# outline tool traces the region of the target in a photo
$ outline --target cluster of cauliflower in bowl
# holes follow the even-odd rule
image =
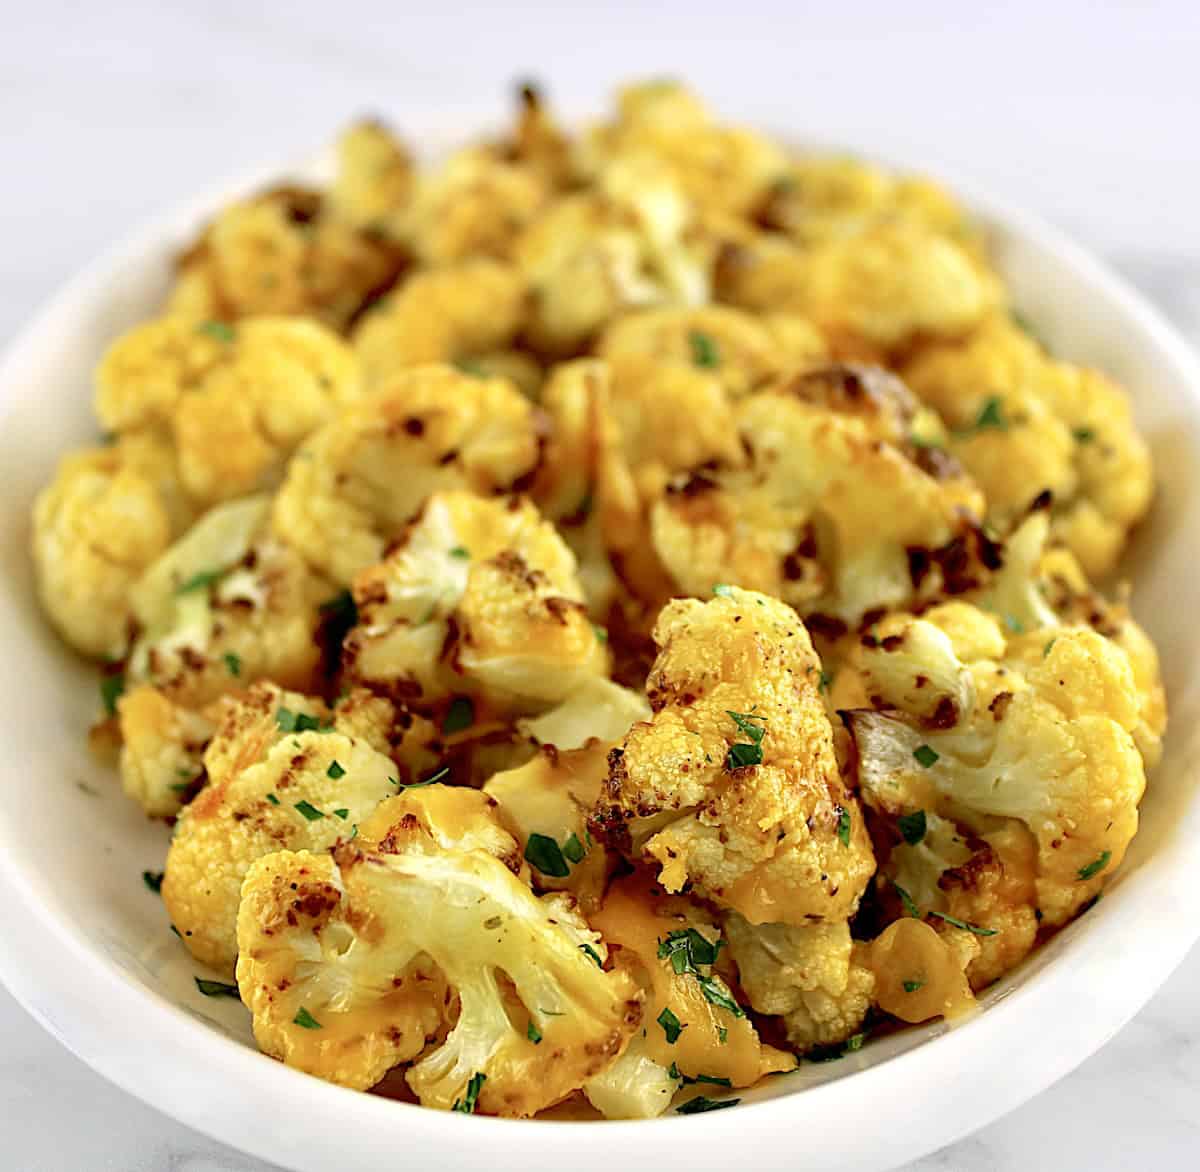
[[[113,340],[94,376],[103,443],[66,456],[34,506],[32,555],[44,612],[67,643],[102,666],[94,750],[115,754],[127,796],[174,828],[162,874],[148,872],[183,946],[207,972],[199,991],[241,998],[263,1052],[328,1081],[464,1112],[528,1118],[551,1108],[629,1119],[734,1106],[736,1089],[869,1045],[871,1034],[974,1011],[978,994],[1096,900],[1128,848],[1167,721],[1156,651],[1118,596],[1100,593],[1152,498],[1152,465],[1120,386],[1047,351],[1010,303],[980,232],[945,190],[850,159],[803,156],[715,119],[680,85],[653,82],[624,90],[611,120],[569,137],[527,88],[510,131],[426,169],[378,122],[348,129],[329,188],[277,187],[225,208],[182,255],[162,314]]]

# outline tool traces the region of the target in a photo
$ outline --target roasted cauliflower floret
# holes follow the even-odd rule
[[[417,271],[363,316],[354,333],[353,342],[368,388],[379,387],[403,368],[434,362],[462,362],[507,346],[525,322],[527,289],[521,275],[510,266],[485,258],[476,258],[434,269]]]
[[[942,589],[960,592],[972,571],[984,574],[985,545],[972,518],[982,512],[983,501],[977,489],[952,462],[933,461],[907,441],[916,406],[901,383],[879,369],[854,366],[837,366],[803,373],[743,400],[737,407],[737,446],[744,458],[677,478],[650,511],[652,547],[678,589],[700,596],[721,580],[772,593],[807,613],[819,613],[853,625],[868,611],[902,604],[917,593],[928,596]]]
[[[738,911],[752,923],[844,920],[853,912],[875,865],[858,802],[840,778],[833,745],[833,734],[818,687],[821,665],[795,612],[773,598],[725,586],[713,601],[675,600],[660,613],[654,636],[660,650],[646,687],[655,716],[647,723],[636,725],[611,756],[609,778],[593,818],[594,829],[618,849],[658,867],[660,884],[673,893],[689,887],[718,905]]]
[[[781,923],[752,925],[734,911],[724,917],[724,927],[740,984],[751,1006],[759,1013],[781,1016],[789,1042],[800,1051],[845,1042],[860,1029],[870,1007],[874,982],[873,974],[856,957],[848,922],[793,925]]]
[[[532,504],[522,498],[488,499],[466,492],[442,492],[430,497],[402,540],[381,564],[358,573],[353,584],[360,625],[347,636],[344,656],[350,677],[377,689],[388,690],[420,708],[456,693],[476,696],[494,712],[538,712],[563,699],[588,678],[607,675],[608,652],[587,615],[572,553]]]
[[[129,689],[117,702],[121,740],[120,771],[123,790],[151,817],[169,817],[178,813],[188,792],[203,780],[203,752],[214,731],[214,724],[204,713],[178,705],[156,688],[143,685]]]
[[[314,318],[341,331],[378,290],[390,284],[402,262],[399,252],[378,232],[359,229],[353,220],[328,211],[320,193],[305,188],[284,186],[226,207],[179,260],[177,280],[168,303],[168,311],[190,320],[214,319],[225,322],[261,315],[296,315]]]
[[[256,1037],[265,1050],[322,1077],[365,1090],[395,1064],[415,1058],[429,1036],[438,1034],[446,999],[440,983],[457,995],[458,1010],[443,1041],[409,1068],[406,1078],[423,1105],[526,1118],[569,1094],[616,1060],[642,1018],[636,986],[626,972],[601,968],[603,946],[562,895],[536,898],[492,842],[433,835],[410,804],[424,799],[412,793],[387,804],[357,840],[339,843],[330,855],[284,852],[263,859],[247,878],[239,918],[239,985],[255,1016]],[[423,975],[433,987],[423,992],[415,981]],[[290,982],[282,999],[277,993],[282,979]]]
[[[178,452],[180,478],[188,494],[201,505],[229,499],[270,484],[278,478],[286,458],[301,440],[359,394],[358,368],[353,354],[341,340],[316,322],[294,318],[254,318],[231,325],[213,321],[198,323],[169,315],[133,328],[110,346],[97,369],[96,411],[104,425],[117,432],[153,426],[170,429]]]
[[[653,1086],[661,1085],[662,1073],[671,1074],[678,1089],[686,1078],[693,1081],[702,1076],[721,1085],[750,1086],[766,1073],[793,1068],[794,1058],[762,1043],[729,983],[733,973],[722,950],[725,943],[715,918],[686,897],[666,895],[642,872],[617,880],[610,888],[601,909],[590,920],[616,955],[628,957],[645,993],[642,1039],[634,1057],[649,1065],[643,1071]],[[588,1095],[606,1114],[613,1110],[625,1116],[656,1113],[665,1106],[657,1094],[633,1100],[626,1096],[623,1107],[595,1098],[589,1089]]]
[[[357,572],[382,561],[387,544],[399,536],[430,493],[463,488],[485,496],[509,492],[530,482],[541,457],[540,420],[530,403],[505,380],[475,378],[444,366],[424,366],[405,371],[315,433],[292,460],[274,506],[273,522],[276,533],[304,556],[313,567],[343,585],[349,585]]]
[[[321,656],[317,635],[321,622],[321,607],[335,591],[329,583],[310,571],[298,554],[271,537],[269,530],[270,498],[258,495],[215,507],[149,566],[130,591],[131,608],[141,632],[132,649],[127,669],[129,679],[151,683],[173,702],[196,708],[224,693],[266,677],[286,688],[315,689]]]
[[[241,883],[254,860],[277,850],[323,850],[351,834],[402,781],[414,780],[383,752],[393,716],[390,703],[350,695],[342,706],[356,733],[340,732],[341,716],[317,701],[261,683],[239,697],[224,698],[219,728],[204,757],[209,783],[182,812],[167,857],[162,894],[173,923],[197,960],[230,971],[236,956],[236,918]],[[362,703],[371,704],[377,731],[371,738],[362,735]]]
[[[371,232],[387,232],[396,214],[406,207],[411,197],[414,183],[413,162],[405,146],[386,125],[376,120],[365,119],[348,127],[339,137],[336,145],[337,170],[328,194],[328,209],[334,216],[360,230]]]
[[[131,629],[130,588],[167,546],[172,534],[171,515],[155,479],[130,458],[124,443],[113,446],[82,450],[61,460],[54,479],[36,498],[33,509],[31,547],[39,599],[46,614],[61,636],[73,647],[89,656],[114,658],[123,655]]]
[[[1006,315],[993,314],[963,341],[929,346],[904,367],[905,376],[916,393],[939,412],[949,426],[948,450],[961,460],[985,490],[992,522],[1004,529],[1047,490],[1053,496],[1053,535],[1076,554],[1088,575],[1099,577],[1113,570],[1132,527],[1145,515],[1154,492],[1150,454],[1132,419],[1130,404],[1123,390],[1095,371],[1052,360],[1036,341]]]
[[[1127,655],[1092,629],[1064,626],[1048,641],[1042,632],[1008,637],[1000,656],[970,659],[974,703],[965,711],[947,710],[931,720],[900,711],[851,711],[845,717],[856,747],[859,784],[868,803],[894,816],[926,809],[965,823],[981,835],[998,824],[988,819],[1012,819],[1024,824],[1037,842],[1035,885],[1038,910],[1050,926],[1063,923],[1097,892],[1119,863],[1139,824],[1137,809],[1145,784],[1144,765],[1132,734],[1140,722],[1140,699]],[[962,603],[907,620],[881,642],[875,655],[904,655],[909,633],[927,623],[945,628],[945,617],[961,625]],[[892,688],[883,703],[902,701],[902,692]],[[998,621],[979,615],[1003,639]],[[922,675],[920,661],[910,661],[909,670]]]

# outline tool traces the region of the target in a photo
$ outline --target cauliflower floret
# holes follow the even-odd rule
[[[458,1014],[443,1042],[410,1067],[405,1078],[424,1106],[527,1118],[571,1093],[618,1058],[642,1018],[637,990],[627,972],[603,970],[597,939],[563,896],[536,897],[485,843],[434,837],[412,806],[426,796],[412,793],[387,804],[356,840],[340,843],[329,856],[285,852],[265,858],[248,876],[239,917],[239,985],[255,1017],[256,1037],[263,1048],[320,1077],[365,1090],[395,1064],[412,1059],[439,1026],[439,998],[390,1000],[396,976],[406,984],[414,964],[422,965],[458,996]],[[278,996],[279,984],[299,972],[306,975]],[[338,1046],[322,1045],[327,1027]]]
[[[607,771],[607,754],[612,744],[596,740],[585,747],[564,752],[547,746],[525,765],[495,774],[484,786],[482,791],[498,803],[501,820],[512,829],[524,857],[532,866],[535,885],[544,891],[569,891],[578,899],[585,914],[598,907],[608,873],[607,854],[602,844],[594,842],[587,828],[587,818],[599,797]]]
[[[484,148],[473,148],[458,152],[430,174],[420,177],[410,204],[397,224],[397,233],[421,262],[432,267],[483,256],[505,259],[509,257],[516,237],[544,206],[549,193],[543,180],[533,171],[517,163],[501,160]]]
[[[584,1084],[583,1091],[589,1102],[607,1119],[638,1119],[658,1117],[667,1110],[682,1082],[671,1070],[649,1056],[650,1046],[645,1037],[636,1034],[622,1055],[604,1071]]]
[[[359,395],[359,377],[354,355],[340,339],[314,321],[291,318],[252,318],[232,326],[219,322],[198,323],[169,315],[133,328],[110,346],[97,369],[96,410],[104,425],[118,432],[150,426],[170,428],[178,453],[180,478],[187,493],[199,503],[212,503],[248,493],[276,480],[293,448],[311,431]]]
[[[474,378],[444,366],[424,366],[405,371],[315,433],[292,460],[275,503],[273,522],[276,533],[300,552],[311,565],[342,585],[349,585],[358,571],[381,562],[388,543],[401,535],[413,515],[433,492],[463,488],[486,496],[521,489],[532,478],[540,458],[539,419],[530,403],[506,381]]]
[[[1089,575],[1098,577],[1113,570],[1133,526],[1145,515],[1154,492],[1149,450],[1133,423],[1129,401],[1123,390],[1096,372],[1050,359],[1039,345],[1006,315],[992,314],[963,341],[926,347],[903,368],[913,390],[943,416],[950,428],[947,445],[985,489],[991,522],[1004,529],[1047,490],[1053,497],[1053,535],[1073,551]]]
[[[162,895],[173,923],[195,958],[218,969],[231,970],[236,956],[236,923],[238,900],[243,879],[254,860],[277,850],[323,850],[347,836],[407,777],[382,751],[392,719],[391,704],[352,695],[343,704],[355,733],[341,731],[343,719],[338,709],[331,715],[322,702],[260,683],[238,698],[225,697],[219,729],[204,756],[209,783],[182,812],[167,856]],[[360,734],[363,703],[370,704],[377,730],[371,740]]]
[[[298,187],[283,186],[225,208],[179,260],[177,281],[168,301],[168,311],[184,318],[229,321],[259,315],[295,315],[315,318],[335,329],[344,329],[376,291],[389,285],[402,263],[401,253],[376,231],[358,229],[352,220],[327,212],[321,193]]]
[[[425,363],[468,360],[508,345],[521,327],[526,314],[526,287],[521,275],[509,266],[484,257],[434,269],[417,271],[363,316],[354,333],[353,346],[361,363],[365,385],[373,389],[390,380],[400,369]]]
[[[514,251],[516,263],[534,291],[528,335],[539,350],[552,355],[576,351],[619,314],[631,308],[656,304],[700,305],[709,299],[707,264],[697,243],[689,239],[691,208],[680,190],[656,162],[643,159],[606,168],[601,186],[556,200],[522,232]]]
[[[130,591],[131,609],[142,630],[130,653],[127,675],[132,680],[152,683],[175,703],[196,707],[265,676],[286,688],[315,688],[321,657],[317,634],[322,620],[321,607],[334,591],[328,582],[311,572],[300,557],[268,534],[270,498],[260,495],[213,508],[147,569]]]
[[[648,81],[624,88],[618,95],[618,119],[592,129],[580,144],[579,157],[584,173],[595,177],[616,163],[645,157],[664,167],[688,199],[705,209],[739,215],[751,214],[768,194],[774,181],[786,170],[786,159],[780,148],[766,137],[740,128],[722,126],[714,122],[700,101],[684,87],[675,81]]]
[[[158,689],[144,685],[131,688],[117,702],[121,739],[120,771],[123,789],[150,817],[169,817],[177,814],[182,807],[185,795],[204,778],[203,752],[214,731],[214,723],[203,713],[178,705]]]
[[[607,675],[609,652],[588,618],[571,551],[531,503],[521,498],[487,499],[465,492],[444,492],[431,495],[401,541],[382,563],[359,573],[353,582],[360,622],[345,641],[345,663],[350,677],[425,707],[455,693],[475,695],[494,713],[535,712],[557,703],[591,677]]]
[[[902,384],[881,370],[851,365],[806,372],[739,403],[737,444],[745,459],[722,467],[705,468],[672,482],[666,495],[653,505],[650,522],[653,548],[679,590],[702,596],[718,581],[727,581],[773,594],[803,610],[855,625],[864,613],[944,590],[961,592],[972,572],[983,573],[987,544],[970,518],[984,506],[977,488],[951,463],[927,460],[928,453],[906,442],[915,406]]]
[[[855,958],[848,922],[793,925],[780,923],[752,925],[734,911],[724,917],[724,928],[741,986],[751,1005],[759,1013],[782,1016],[789,1042],[799,1050],[845,1042],[860,1029],[871,1003],[874,975]]]
[[[406,206],[411,198],[414,181],[413,161],[405,146],[386,125],[376,120],[365,119],[348,127],[339,137],[337,143],[337,170],[327,196],[329,212],[361,231],[388,230],[395,214]]]
[[[518,727],[539,744],[564,751],[583,747],[592,739],[606,742],[620,740],[636,722],[650,719],[651,709],[642,695],[597,675],[586,680],[559,704],[540,715],[519,720]]]
[[[53,481],[37,496],[33,508],[31,548],[39,598],[47,616],[67,643],[89,656],[114,658],[123,655],[131,629],[130,588],[149,564],[167,547],[172,534],[171,517],[156,482],[130,459],[124,443],[115,446],[87,449],[62,458]]]
[[[610,887],[601,909],[589,919],[617,955],[631,958],[645,994],[643,1039],[636,1056],[666,1072],[673,1072],[680,1087],[683,1078],[725,1079],[734,1087],[751,1086],[766,1073],[793,1068],[795,1058],[761,1042],[754,1026],[734,995],[728,982],[733,973],[721,951],[724,941],[714,918],[686,897],[664,895],[645,874],[637,873],[618,880]],[[647,1072],[651,1086],[661,1086],[662,1075],[652,1069]]]
[[[818,689],[821,667],[802,622],[788,606],[762,595],[725,586],[713,601],[675,600],[662,611],[653,635],[660,649],[645,690],[656,713],[649,723],[636,725],[611,756],[606,790],[593,816],[593,827],[618,849],[660,867],[659,880],[669,892],[688,886],[720,906],[738,911],[752,923],[844,920],[852,914],[875,865],[858,802],[840,778],[828,716]]]
[[[844,717],[856,746],[858,779],[869,804],[895,815],[929,808],[985,831],[994,824],[976,819],[1015,819],[1025,825],[1037,841],[1036,903],[1049,926],[1062,924],[1096,893],[1119,864],[1139,822],[1137,808],[1145,786],[1143,763],[1132,734],[1140,722],[1140,700],[1127,656],[1120,648],[1087,628],[1063,627],[1047,643],[1041,633],[1010,639],[1002,659],[978,659],[968,664],[973,678],[974,703],[968,710],[922,726],[919,717],[903,712],[853,711]],[[905,655],[906,635],[897,632],[890,652],[885,643],[872,653]],[[940,617],[931,611],[924,619],[909,619],[909,630]],[[883,700],[894,705],[903,695],[895,690]],[[1036,657],[1026,653],[1031,641],[1041,648]],[[999,624],[980,614],[999,636]],[[921,663],[912,661],[910,671],[921,673]]]

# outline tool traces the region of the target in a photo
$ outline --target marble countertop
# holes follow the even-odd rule
[[[78,265],[147,216],[230,173],[310,148],[352,115],[378,110],[403,125],[406,112],[498,103],[512,78],[535,72],[566,98],[596,98],[620,77],[671,73],[692,78],[720,107],[830,141],[904,155],[957,171],[1054,219],[1115,264],[1200,343],[1200,162],[1193,131],[1200,120],[1200,9],[1186,2],[1115,5],[1017,3],[985,14],[949,1],[911,5],[803,6],[744,3],[730,29],[727,4],[672,1],[656,6],[653,32],[623,0],[590,9],[523,3],[415,17],[377,0],[272,5],[229,2],[81,6],[43,0],[9,15],[0,49],[0,131],[5,166],[0,211],[5,247],[0,273],[0,345]],[[911,1166],[912,1172],[1018,1172],[1032,1167],[1111,1172],[1135,1165],[1162,1170],[1195,1166],[1200,1156],[1200,948],[1137,1018],[1071,1076],[991,1127]],[[0,1166],[24,1172],[260,1172],[268,1168],[161,1116],[86,1069],[0,991]]]

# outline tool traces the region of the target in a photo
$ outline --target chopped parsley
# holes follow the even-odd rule
[[[235,334],[233,327],[227,323],[215,320],[201,322],[196,328],[198,333],[205,334],[220,342],[228,344],[234,342]]]
[[[805,1053],[804,1058],[807,1062],[822,1063],[832,1061],[842,1058],[845,1054],[860,1051],[864,1043],[866,1034],[861,1032],[852,1036],[842,1043],[832,1043],[813,1047]]]
[[[332,725],[322,725],[318,718],[305,713],[299,713],[285,707],[280,707],[276,714],[276,722],[279,729],[284,732],[295,733],[310,731],[326,732],[331,730]]]
[[[486,370],[477,362],[469,359],[463,359],[461,360],[456,360],[453,365],[462,373],[479,378],[488,378]]]
[[[344,776],[346,772],[345,768],[335,759],[330,764],[326,772],[327,777],[334,780],[338,780]]]
[[[850,843],[851,831],[852,824],[850,811],[843,807],[839,807],[839,815],[837,827],[837,836],[842,845],[848,847]]]
[[[460,545],[454,547],[449,550],[449,556],[457,559],[466,560],[470,559],[470,551],[465,547]]]
[[[475,719],[474,702],[468,697],[455,697],[449,706],[443,719],[442,730],[443,734],[451,734],[459,732],[471,727]]]
[[[923,744],[913,751],[913,756],[922,767],[927,769],[932,767],[939,759],[939,755],[932,747],[927,744]]]
[[[325,817],[325,814],[305,800],[294,804],[294,808],[309,822],[319,820]]]
[[[597,624],[593,624],[593,630],[597,640],[602,643],[607,643],[609,639],[608,632],[604,627]]]
[[[717,978],[707,977],[698,975],[696,979],[706,1000],[716,1007],[725,1009],[737,1018],[743,1018],[747,1015],[742,1008],[733,998],[725,985]]]
[[[659,939],[657,954],[660,959],[669,959],[674,972],[680,975],[697,972],[697,965],[710,965],[715,962],[723,941],[711,942],[694,928],[671,931],[666,937]]]
[[[893,884],[907,915],[913,918],[922,919],[923,917],[917,905],[907,890],[898,884]]]
[[[905,842],[910,845],[917,845],[924,839],[927,829],[927,818],[924,810],[918,810],[912,813],[901,815],[898,819],[898,827]]]
[[[175,594],[181,595],[205,589],[219,580],[222,575],[223,571],[219,570],[198,571],[175,588]]]
[[[100,696],[106,715],[111,717],[116,715],[117,707],[117,701],[125,691],[125,677],[123,673],[115,673],[101,678],[99,686]]]
[[[398,786],[401,791],[413,788],[420,788],[441,782],[445,778],[450,775],[450,770],[449,766],[444,766],[428,777],[419,781],[403,785],[395,778],[389,778],[389,781]]]
[[[1089,880],[1106,868],[1112,857],[1111,851],[1104,850],[1097,859],[1078,870],[1077,875],[1079,880],[1084,881]]]
[[[571,864],[579,864],[586,855],[586,848],[573,831],[562,847],[562,853]]]
[[[703,368],[714,368],[720,365],[720,353],[718,343],[709,335],[697,330],[691,330],[688,336],[688,340],[694,365]]]
[[[348,808],[340,808],[333,811],[333,815],[344,821],[348,819],[349,812]]]
[[[740,1103],[741,1099],[737,1098],[718,1100],[714,1100],[702,1095],[699,1095],[676,1108],[676,1113],[687,1115],[733,1107]]]
[[[528,1022],[526,1033],[527,1039],[536,1045],[541,1043],[543,1036],[541,1032],[532,1019]]]
[[[164,876],[164,872],[154,872],[146,870],[142,872],[142,878],[145,885],[150,891],[157,894],[161,892]]]
[[[200,993],[208,997],[216,997],[225,996],[240,999],[240,992],[236,985],[221,982],[198,977],[194,977],[195,984]]]
[[[668,1044],[674,1044],[685,1027],[669,1007],[664,1007],[656,1019],[658,1023],[662,1028]]]
[[[1014,615],[1006,613],[1003,617],[1003,621],[1006,627],[1015,634],[1020,634],[1024,633],[1025,628],[1023,623]]]
[[[685,1075],[679,1076],[684,1085],[705,1084],[720,1086],[726,1088],[731,1088],[732,1086],[730,1079],[724,1077],[708,1075],[702,1073],[692,1077]]]
[[[904,980],[901,985],[905,992],[910,993],[915,992],[922,988],[925,982],[918,980]]]
[[[280,800],[275,793],[268,793],[266,796],[266,800],[271,804],[276,806],[280,805]]]
[[[558,843],[552,837],[538,833],[531,833],[527,841],[523,857],[541,873],[550,877],[563,878],[570,874],[570,868]]]
[[[309,1012],[306,1008],[301,1007],[294,1018],[292,1023],[306,1029],[320,1029],[324,1027]]]
[[[818,691],[822,693],[827,693],[829,688],[832,684],[834,678],[832,674],[824,670],[819,673]]]
[[[765,734],[765,717],[757,716],[752,713],[739,713],[726,709],[726,714],[731,718],[740,732],[748,739],[744,742],[735,742],[729,749],[724,766],[729,772],[742,767],[760,765],[763,759],[761,744]],[[756,723],[763,720],[763,724]]]
[[[236,653],[228,652],[223,655],[223,659],[229,674],[235,677],[240,677],[242,665],[240,657]]]
[[[1095,438],[1095,432],[1092,428],[1086,427],[1080,427],[1073,429],[1072,434],[1075,440],[1079,443],[1084,444],[1092,442]]]
[[[1007,430],[1010,425],[1003,413],[1003,407],[1001,399],[996,396],[990,396],[985,402],[973,425],[965,429],[966,433],[983,431],[988,429]]]
[[[474,1113],[482,1086],[486,1081],[487,1076],[481,1072],[476,1072],[468,1081],[465,1094],[462,1100],[455,1100],[452,1110],[458,1112],[468,1114]]]
[[[987,937],[998,935],[998,930],[977,926],[947,914],[931,910],[929,914],[953,926],[978,936]]]
[[[733,587],[723,583],[713,584],[712,590],[713,594],[722,597],[731,597],[733,592]]]
[[[1056,641],[1056,637],[1050,639],[1045,645],[1043,649],[1043,658],[1047,658]]]
[[[580,950],[593,960],[597,967],[603,968],[603,963],[598,953],[587,942],[579,945]]]
[[[717,1029],[719,1044],[726,1045],[728,1038],[728,1031],[726,1027],[722,1026],[718,1026]]]

